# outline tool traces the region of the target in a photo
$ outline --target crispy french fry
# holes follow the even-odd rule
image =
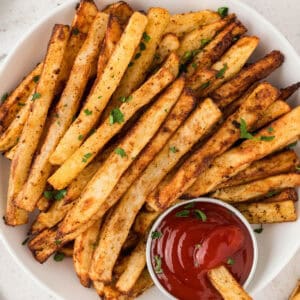
[[[97,293],[100,297],[104,296],[104,283],[99,281],[93,281],[93,286],[95,289]]]
[[[247,36],[240,39],[223,55],[221,59],[212,66],[212,69],[217,71],[216,79],[205,89],[200,91],[201,96],[206,96],[222,85],[225,82],[229,80],[235,76],[240,71],[256,48],[259,42],[258,38],[254,36]]]
[[[51,173],[51,166],[49,159],[62,137],[72,123],[72,119],[78,109],[79,103],[88,81],[89,75],[92,65],[99,53],[100,44],[104,37],[107,28],[112,26],[113,20],[108,21],[108,15],[103,13],[98,13],[95,18],[91,26],[87,37],[75,60],[69,79],[61,97],[55,110],[55,114],[50,121],[50,125],[43,143],[40,152],[33,162],[28,178],[21,191],[15,200],[17,206],[28,211],[33,211],[46,185],[47,180]]]
[[[161,151],[148,166],[139,178],[130,188],[122,198],[113,211],[111,217],[104,223],[101,234],[99,244],[95,252],[92,265],[90,271],[90,275],[93,280],[102,280],[108,283],[111,279],[113,267],[118,257],[123,244],[124,243],[136,216],[141,207],[144,203],[147,196],[160,181],[185,153],[191,149],[192,145],[196,142],[217,122],[220,117],[220,112],[215,105],[209,98],[202,102],[191,115],[165,145]],[[194,132],[193,136],[189,132]],[[109,260],[105,259],[109,257]]]
[[[189,54],[190,51],[194,51],[200,49],[210,42],[219,31],[221,30],[230,22],[235,18],[235,15],[231,15],[229,16],[207,25],[198,28],[184,35],[181,40],[179,50],[178,48],[177,53],[181,59],[185,55]]]
[[[35,92],[32,98],[34,101],[32,105],[30,113],[21,135],[16,152],[12,160],[8,191],[7,208],[5,219],[8,225],[17,225],[27,223],[27,213],[17,208],[13,202],[15,198],[22,188],[27,178],[33,155],[38,145],[39,138],[41,137],[43,128],[45,123],[49,107],[54,96],[55,85],[58,78],[58,71],[60,68],[69,35],[69,27],[62,25],[55,25],[48,48],[43,70]]]
[[[200,94],[200,91],[205,89],[210,82],[214,80],[217,73],[217,71],[211,69],[205,68],[203,68],[200,72],[193,74],[194,75],[187,79],[187,87],[193,90],[197,90]]]
[[[234,206],[242,213],[249,223],[254,224],[273,223],[286,222],[297,221],[297,216],[294,201],[290,200],[275,202],[259,202],[238,204]]]
[[[274,202],[280,202],[284,201],[291,200],[295,202],[298,200],[298,195],[296,190],[294,189],[296,188],[288,188],[284,189],[277,194],[277,193],[273,196],[270,197],[270,195],[265,198],[264,198],[261,200],[265,203]]]
[[[116,288],[121,292],[126,294],[130,292],[134,286],[146,264],[146,254],[145,256],[146,248],[145,241],[141,240],[134,250],[132,252],[128,261],[127,266],[125,270],[120,277],[116,283]]]
[[[129,300],[134,299],[129,296],[121,293],[112,285],[105,285],[103,290],[104,294],[104,299],[111,300]]]
[[[72,232],[90,219],[94,215],[96,214],[117,183],[120,178],[132,162],[132,157],[136,157],[153,136],[167,116],[165,109],[168,111],[175,105],[177,98],[171,97],[167,94],[163,94],[146,112],[137,122],[134,127],[130,130],[115,150],[107,159],[88,184],[73,208],[68,213],[59,227],[59,234],[64,235]],[[82,206],[84,209],[84,213],[82,213]]]
[[[295,83],[280,90],[281,93],[280,98],[284,100],[286,100],[296,92],[300,87],[300,82],[296,82],[298,83]]]
[[[73,258],[74,266],[77,275],[82,285],[86,287],[90,287],[90,279],[88,275],[89,270],[94,250],[96,248],[100,229],[101,224],[101,220],[98,220],[88,229],[77,237],[76,238],[74,244]]]
[[[161,213],[157,212],[139,212],[139,213],[136,218],[133,227],[134,231],[141,235],[145,234],[150,227],[154,221],[158,216]]]
[[[243,69],[232,79],[223,85],[213,92],[211,96],[222,110],[229,104],[241,96],[253,83],[262,79],[266,77],[276,69],[283,63],[284,59],[283,54],[279,51],[272,51],[264,57],[252,64],[248,66]]]
[[[134,11],[133,10],[126,2],[120,1],[109,5],[105,8],[103,10],[104,13],[110,14],[118,18],[122,26],[125,26],[130,18]]]
[[[4,153],[4,155],[7,159],[12,160],[17,148],[17,145],[16,145]]]
[[[219,267],[209,270],[207,275],[209,279],[212,284],[221,295],[224,300],[252,300],[252,299],[243,289],[237,281],[225,266],[219,266]]]
[[[59,252],[63,254],[67,257],[72,257],[73,255],[73,248],[69,247],[63,247],[61,248],[60,248]]]
[[[61,164],[80,147],[83,141],[78,139],[79,134],[80,135],[86,136],[95,125],[114,91],[118,85],[139,42],[147,22],[147,18],[139,12],[135,12],[130,19],[125,29],[102,74],[99,74],[89,95],[79,115],[63,137],[50,158],[50,162],[53,164]]]
[[[46,212],[49,208],[51,205],[51,203],[46,197],[42,196],[38,201],[36,205],[37,209],[41,212]]]
[[[139,237],[135,232],[131,231],[130,231],[125,242],[124,243],[122,247],[122,252],[126,252],[125,253],[137,246],[137,245],[139,241]],[[114,271],[115,273],[115,270]]]
[[[118,107],[123,103],[119,100],[123,97],[127,97],[142,84],[146,77],[148,69],[154,57],[157,46],[170,19],[170,16],[167,10],[160,8],[150,8],[147,14],[148,22],[140,44],[137,48],[130,63],[130,64],[121,80],[108,105],[103,114],[103,120],[105,120],[109,115],[112,109]]]
[[[118,133],[125,124],[139,109],[147,104],[171,82],[172,82],[177,75],[178,71],[178,58],[175,54],[171,54],[169,58],[159,71],[151,77],[137,90],[131,95],[130,101],[125,101],[121,106],[118,112],[122,115],[122,119],[117,122],[111,120],[111,114],[103,123],[67,161],[66,161],[47,181],[57,189],[65,188],[86,166],[112,137]],[[88,157],[85,159],[86,154]]]
[[[35,89],[41,73],[43,68],[43,63],[40,63],[26,76],[18,86],[8,97],[3,103],[0,107],[0,132],[1,134],[6,130],[16,117],[21,109],[24,110],[24,105],[26,105],[28,99]]]
[[[142,272],[140,276],[133,287],[130,293],[131,296],[136,297],[140,295],[154,284],[149,273],[147,269],[145,268]]]
[[[289,299],[287,300],[299,300],[300,298],[300,282],[299,279],[296,286],[289,297]]]
[[[235,142],[240,138],[240,128],[236,125],[243,119],[250,127],[261,117],[262,113],[271,103],[275,101],[279,94],[278,90],[267,83],[261,83],[249,96],[247,99],[235,113],[229,117],[209,140],[186,160],[173,177],[163,188],[154,195],[148,199],[148,204],[157,204],[152,207],[159,211],[159,207],[163,208],[168,206],[182,195],[196,180],[199,175],[213,162],[214,158],[225,152]]]
[[[212,193],[212,197],[220,199],[227,202],[240,202],[258,199],[275,191],[279,191],[286,188],[292,188],[296,187],[300,185],[300,174],[288,173],[289,174],[277,175],[273,176],[263,179],[241,185],[221,189],[216,191]]]
[[[273,133],[269,133],[268,128],[261,129],[255,136],[256,137],[274,135],[276,137],[270,141],[264,141],[250,140],[244,141],[241,145],[230,150],[219,157],[215,160],[210,168],[203,173],[201,175],[196,181],[191,188],[190,187],[184,195],[191,197],[196,197],[207,193],[213,190],[217,186],[235,175],[239,172],[247,168],[251,163],[268,155],[279,149],[281,149],[286,146],[294,140],[297,139],[300,133],[300,107],[293,109],[293,110],[272,123],[270,126],[274,129]]]
[[[246,32],[246,28],[242,24],[238,22],[233,22],[225,27],[211,42],[204,46],[204,50],[198,53],[192,58],[192,62],[187,68],[187,74],[189,78],[195,73],[201,72],[201,69],[210,67],[220,59],[225,52],[233,43],[234,38],[235,38]]]
[[[254,162],[246,169],[240,172],[236,175],[223,183],[222,183],[215,188],[216,190],[239,185],[247,183],[252,181],[261,179],[266,178],[270,176],[277,175],[290,172],[294,172],[299,162],[298,158],[295,152],[291,150],[287,150],[282,152],[281,152]]]
[[[206,25],[217,21],[221,19],[218,13],[211,11],[207,10],[203,10],[201,11],[193,12],[189,13],[177,14],[172,15],[169,23],[166,29],[165,28],[165,33],[173,33],[177,35],[179,37],[193,30],[194,30],[200,26]]]

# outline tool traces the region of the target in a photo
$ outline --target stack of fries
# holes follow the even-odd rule
[[[224,8],[217,13],[209,10],[172,15],[164,8],[150,8],[145,14],[134,10],[124,2],[118,2],[99,11],[92,0],[82,0],[78,6],[71,26],[55,24],[44,60],[30,72],[10,95],[4,95],[0,111],[0,149],[11,162],[5,223],[14,226],[27,223],[29,214],[37,208],[40,212],[31,226],[29,246],[36,260],[42,263],[55,253],[54,259],[60,261],[64,255],[73,257],[75,270],[83,286],[89,287],[92,283],[98,294],[106,299],[132,299],[152,285],[146,266],[145,242],[150,226],[161,212],[181,199],[185,199],[207,195],[231,203],[238,208],[250,223],[267,223],[295,221],[297,217],[295,207],[297,199],[296,187],[300,185],[299,161],[292,148],[300,136],[300,107],[292,109],[286,101],[299,87],[298,83],[282,89],[262,80],[279,67],[284,59],[280,51],[273,51],[250,65],[247,61],[259,44],[259,37],[246,35],[247,30],[234,14],[228,14]]]

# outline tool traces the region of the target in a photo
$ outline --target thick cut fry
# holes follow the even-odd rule
[[[152,224],[157,217],[159,216],[160,212],[139,212],[139,213],[136,218],[133,227],[134,231],[141,235],[145,234]]]
[[[51,205],[51,201],[46,198],[45,196],[41,196],[36,205],[37,209],[41,212],[46,212],[49,208]]]
[[[95,252],[90,272],[90,275],[93,280],[102,280],[108,283],[111,279],[113,267],[118,257],[123,244],[124,243],[136,216],[138,212],[144,203],[148,195],[172,168],[184,154],[188,152],[191,148],[219,119],[221,115],[215,104],[209,98],[202,102],[197,108],[166,144],[159,154],[158,154],[134,184],[129,189],[117,205],[109,219],[104,223],[101,234],[99,244]],[[193,135],[189,134],[194,131]]]
[[[232,79],[213,92],[211,96],[222,110],[229,104],[238,98],[254,83],[266,77],[276,69],[281,66],[284,60],[283,54],[279,51],[272,51],[263,58],[248,66],[243,69]]]
[[[89,75],[92,65],[99,53],[100,44],[104,37],[107,26],[112,26],[113,21],[108,22],[108,15],[103,13],[98,13],[93,22],[85,42],[80,50],[76,59],[66,86],[55,110],[55,114],[51,118],[49,128],[39,154],[34,161],[27,180],[22,189],[15,200],[17,206],[28,211],[33,211],[46,185],[47,180],[51,173],[51,166],[49,159],[62,137],[69,127],[72,122],[72,118],[77,112],[80,101],[88,81]]]
[[[289,222],[297,220],[297,216],[294,201],[290,200],[285,201],[275,202],[259,202],[238,204],[234,206],[242,213],[249,223],[254,224],[270,223]]]
[[[300,282],[299,279],[296,286],[289,297],[289,299],[287,300],[299,300],[300,298]]]
[[[73,258],[74,266],[77,275],[82,285],[86,287],[90,287],[90,279],[88,275],[93,253],[95,248],[96,248],[101,224],[101,220],[97,220],[91,227],[76,238],[74,244]]]
[[[122,274],[118,280],[116,284],[116,288],[121,292],[126,294],[130,292],[137,281],[140,275],[146,264],[146,248],[145,241],[141,240],[137,246],[130,255],[130,257],[128,261],[127,266],[125,270]]]
[[[16,145],[4,153],[4,155],[7,159],[12,160],[17,148],[17,145]]]
[[[59,235],[64,235],[72,232],[89,220],[92,216],[96,214],[117,183],[120,178],[132,162],[132,157],[136,157],[153,136],[167,116],[165,109],[168,111],[173,107],[177,100],[167,94],[161,96],[147,111],[137,122],[134,127],[130,130],[115,150],[107,159],[89,183],[72,209],[68,213],[59,228]]]
[[[171,54],[169,58],[159,71],[151,77],[137,90],[132,95],[130,101],[126,101],[121,105],[119,113],[122,115],[122,119],[117,122],[111,122],[111,116],[108,117],[102,124],[68,160],[48,179],[48,182],[57,189],[65,188],[86,166],[112,137],[118,133],[125,124],[139,109],[147,104],[172,81],[177,76],[179,63],[178,58],[175,54]],[[88,157],[85,159],[86,154]]]
[[[295,202],[298,200],[298,196],[297,192],[295,188],[286,188],[288,189],[284,189],[277,194],[277,193],[273,196],[270,197],[270,195],[265,198],[264,198],[261,200],[265,203],[274,202],[280,202],[284,201],[291,200]],[[272,192],[271,194],[273,194]]]
[[[217,186],[235,175],[239,172],[247,168],[251,163],[264,157],[290,144],[293,140],[298,139],[300,132],[300,107],[298,107],[269,125],[275,130],[271,133],[265,128],[259,131],[254,137],[258,138],[261,136],[276,136],[271,141],[265,141],[249,140],[245,141],[239,146],[230,150],[219,157],[213,162],[212,166],[198,177],[193,186],[184,194],[190,197],[197,197],[213,190]]]
[[[98,295],[102,298],[104,295],[104,283],[99,281],[93,281],[93,286],[95,289]]]
[[[69,27],[62,25],[55,25],[48,48],[43,70],[34,95],[32,96],[33,101],[30,113],[21,135],[16,152],[12,161],[9,182],[7,205],[7,210],[5,218],[8,225],[18,225],[27,222],[27,214],[19,209],[16,208],[13,202],[15,198],[22,188],[27,178],[33,155],[38,145],[39,139],[41,136],[51,102],[53,100],[55,87],[58,77],[58,73],[61,66],[63,56],[69,35]],[[19,216],[17,217],[17,211],[19,212]]]
[[[190,51],[194,51],[199,49],[203,47],[212,40],[217,33],[230,22],[235,18],[234,14],[207,25],[198,28],[188,33],[182,37],[181,41],[180,46],[177,52],[177,53],[181,59],[185,54],[189,54]]]
[[[233,276],[224,265],[216,268],[209,270],[207,275],[209,279],[212,284],[220,294],[224,300],[252,300],[252,299],[243,289]]]
[[[59,253],[61,253],[65,255],[67,257],[72,257],[73,255],[73,248],[69,247],[62,247],[61,249],[60,247]]]
[[[216,79],[206,88],[200,91],[201,96],[206,96],[213,91],[218,88],[225,82],[229,80],[235,76],[240,71],[256,48],[259,42],[259,38],[252,36],[247,36],[240,39],[223,55],[221,59],[212,66],[212,69],[217,71]]]
[[[284,100],[286,100],[296,92],[300,87],[300,82],[298,82],[296,83],[291,85],[287,87],[280,90],[281,93],[280,98]]]
[[[36,66],[34,70],[27,75],[18,86],[8,97],[5,101],[0,107],[0,132],[1,134],[8,128],[11,123],[16,117],[18,113],[26,104],[29,97],[34,91],[36,87],[38,81],[43,68],[43,63],[41,63]]]
[[[246,28],[242,24],[237,22],[233,22],[227,26],[209,43],[204,47],[203,51],[200,52],[193,57],[192,62],[187,69],[187,74],[189,78],[195,73],[199,73],[202,68],[206,68],[211,67],[214,63],[218,61],[229,47],[233,44],[233,40],[242,34],[246,32]]]
[[[212,193],[212,197],[220,199],[227,202],[240,202],[258,199],[275,191],[279,191],[286,188],[292,188],[300,186],[300,174],[290,173],[286,174],[273,176],[263,179],[237,186],[231,187],[226,188],[218,190]]]
[[[149,288],[154,285],[154,284],[149,273],[147,269],[145,268],[141,274],[137,281],[133,287],[130,293],[131,296],[136,297],[139,295],[140,295]]]
[[[142,84],[146,77],[148,69],[149,68],[154,57],[157,46],[160,41],[166,27],[169,22],[170,16],[167,10],[160,8],[150,8],[147,14],[148,22],[140,44],[137,48],[129,67],[127,69],[118,87],[114,93],[103,115],[103,119],[106,119],[109,115],[112,109],[118,107],[123,103],[119,100],[123,97],[127,97]]]
[[[209,140],[193,154],[188,158],[175,174],[168,184],[155,195],[156,199],[150,198],[148,200],[148,204],[157,202],[153,208],[157,210],[159,207],[163,208],[168,206],[183,194],[196,180],[199,175],[213,162],[214,158],[225,152],[235,142],[240,138],[240,129],[238,125],[242,118],[250,127],[260,118],[262,113],[271,103],[275,101],[279,94],[279,91],[267,83],[261,83],[249,96],[247,99],[235,113],[229,117]]]
[[[217,71],[211,69],[203,68],[201,71],[201,72],[196,73],[187,80],[187,87],[193,90],[197,90],[200,93],[201,90],[204,90],[209,83],[214,80],[217,73]]]
[[[143,15],[141,13],[135,12],[130,19],[128,24],[108,62],[102,74],[99,74],[89,95],[84,106],[81,110],[79,115],[70,127],[51,156],[50,161],[53,164],[61,164],[80,147],[83,141],[78,139],[79,134],[80,135],[86,136],[95,125],[112,94],[118,85],[140,40],[145,27],[147,23],[147,18]]]
[[[254,162],[246,169],[240,172],[235,176],[221,184],[216,187],[216,190],[239,185],[247,183],[256,180],[262,179],[271,176],[295,171],[296,167],[299,163],[298,157],[294,151],[290,150],[285,151],[281,152]]]
[[[109,5],[105,8],[104,8],[103,12],[110,14],[118,18],[122,26],[125,26],[130,18],[134,11],[133,10],[126,2],[120,1]]]
[[[29,113],[30,113],[31,101],[30,101],[32,97],[33,93],[29,96],[29,98],[26,102],[24,107],[17,113],[16,117],[10,124],[3,134],[0,137],[0,151],[6,151],[15,146],[18,142],[24,126],[27,120]]]
[[[179,37],[201,26],[209,24],[217,21],[221,19],[218,13],[212,11],[206,10],[201,10],[203,11],[191,12],[192,13],[175,14],[171,16],[170,21],[165,31],[165,33],[173,33],[177,35]]]

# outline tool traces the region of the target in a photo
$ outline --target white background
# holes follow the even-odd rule
[[[67,0],[44,0],[40,1],[32,0],[0,0],[0,68],[4,59],[19,39],[32,25],[39,20],[51,10],[57,6],[65,2]],[[0,238],[0,300],[45,300],[56,299],[29,278],[19,267],[8,253]],[[300,0],[241,0],[256,9],[276,26],[287,38],[300,54]],[[300,276],[300,250],[293,259],[269,285],[257,295],[253,295],[255,300],[263,300],[267,299],[276,300],[286,300],[293,287]],[[66,277],[66,286],[68,284]],[[298,236],[293,238],[300,238]]]

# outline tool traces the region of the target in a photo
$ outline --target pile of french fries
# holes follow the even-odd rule
[[[164,8],[154,7],[145,12],[136,11],[124,2],[114,3],[100,11],[91,0],[82,0],[78,6],[71,26],[58,24],[54,26],[45,57],[9,95],[4,95],[0,111],[0,149],[11,162],[5,219],[7,225],[15,226],[28,223],[30,213],[37,209],[39,213],[31,226],[28,245],[35,259],[42,263],[55,253],[54,259],[59,261],[65,256],[72,256],[75,270],[82,285],[88,287],[92,284],[99,295],[107,299],[133,299],[153,284],[146,268],[145,241],[151,225],[161,212],[179,200],[207,195],[231,203],[240,210],[250,223],[269,223],[295,221],[297,217],[295,206],[297,199],[296,187],[300,185],[299,161],[293,149],[300,135],[300,107],[293,108],[285,101],[300,87],[299,82],[282,89],[262,80],[283,64],[284,56],[278,51],[272,51],[251,64],[247,62],[259,43],[259,37],[246,35],[247,29],[234,14],[228,14],[224,8],[217,12],[208,10],[172,15]]]

